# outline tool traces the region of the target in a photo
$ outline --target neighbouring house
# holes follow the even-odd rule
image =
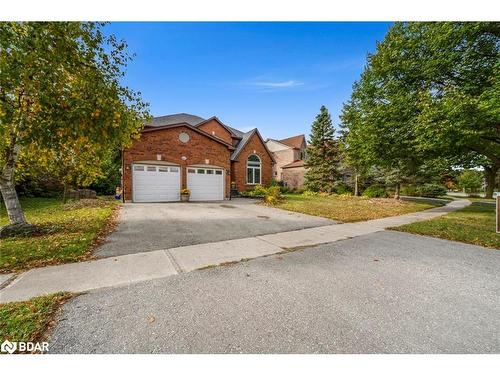
[[[230,197],[231,185],[239,192],[247,190],[258,184],[267,184],[271,181],[274,161],[273,156],[256,128],[246,132],[240,131],[225,124],[216,117],[206,119],[190,114],[181,113],[153,118],[151,122],[145,125],[138,140],[134,141],[131,147],[122,151],[122,181],[123,197],[126,202],[164,202],[180,200],[180,190],[186,188],[191,192],[190,200],[197,201],[223,200]]]
[[[305,171],[304,162],[307,145],[305,137],[303,134],[279,140],[269,139],[265,140],[268,148],[272,153],[276,162],[273,167],[273,176],[277,181],[281,181],[287,186],[293,189],[303,188],[304,182]]]

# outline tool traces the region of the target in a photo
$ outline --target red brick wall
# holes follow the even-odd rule
[[[162,154],[162,161],[165,161],[181,165],[182,181],[182,188],[186,187],[187,181],[186,168],[188,165],[201,164],[205,164],[205,159],[208,159],[210,165],[215,165],[225,169],[226,179],[225,183],[226,191],[226,197],[229,197],[230,185],[230,178],[227,172],[230,170],[230,157],[231,151],[228,147],[186,127],[182,126],[148,132],[144,132],[139,140],[135,141],[129,149],[124,150],[123,157],[123,179],[124,199],[128,201],[132,200],[132,174],[131,165],[134,161],[157,160],[157,154]],[[189,133],[190,139],[187,143],[182,143],[178,137],[181,132]],[[187,158],[185,161],[181,159],[183,155]]]
[[[218,122],[214,119],[213,119],[197,127],[200,129],[208,133],[209,134],[214,135],[226,142],[230,144],[232,144],[232,138],[230,133]]]
[[[248,185],[246,182],[246,165],[248,156],[254,153],[260,157],[262,165],[261,166],[261,179],[262,185],[266,185],[270,183],[272,179],[272,160],[265,148],[265,146],[257,134],[254,134],[245,146],[238,156],[237,160],[232,163],[231,170],[231,182],[235,182],[238,191],[244,191],[252,188],[256,185]]]

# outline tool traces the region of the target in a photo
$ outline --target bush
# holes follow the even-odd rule
[[[287,194],[292,192],[292,188],[291,190],[288,186],[280,186],[280,190],[282,194]]]
[[[333,188],[333,192],[336,194],[340,195],[347,194],[352,194],[352,189],[350,186],[343,182],[336,182]]]
[[[431,197],[433,198],[441,196],[446,195],[447,191],[447,190],[444,186],[437,184],[425,184],[421,186],[419,186],[417,190],[420,196],[425,197]]]
[[[275,205],[283,200],[283,197],[279,186],[272,186],[268,188],[267,188],[265,193],[264,196],[264,202],[271,205]]]
[[[362,195],[369,198],[386,198],[389,196],[388,195],[384,187],[379,185],[372,185],[367,188],[364,191]]]
[[[401,195],[415,197],[420,195],[418,188],[418,187],[410,185],[401,188]]]

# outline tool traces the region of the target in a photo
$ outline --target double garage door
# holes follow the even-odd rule
[[[181,177],[181,166],[166,166],[137,164],[133,166],[133,202],[159,202],[180,201]],[[190,201],[197,201],[224,200],[224,175],[222,169],[208,168],[187,167],[187,187],[191,192]]]

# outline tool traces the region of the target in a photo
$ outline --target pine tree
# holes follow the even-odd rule
[[[311,128],[310,141],[307,150],[307,156],[305,162],[306,171],[305,180],[305,185],[308,190],[323,192],[331,192],[339,175],[338,169],[339,165],[339,155],[338,144],[334,137],[334,131],[330,115],[326,107],[322,106]]]

